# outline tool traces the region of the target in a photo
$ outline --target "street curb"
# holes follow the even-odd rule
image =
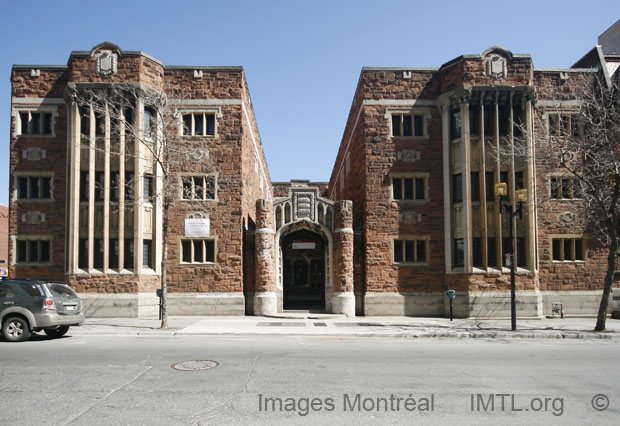
[[[615,333],[563,332],[548,333],[526,332],[443,332],[391,333],[364,332],[354,331],[347,333],[315,333],[283,332],[278,333],[258,332],[213,331],[207,332],[187,332],[172,330],[152,330],[150,331],[104,332],[106,331],[72,333],[72,337],[85,336],[132,336],[136,337],[155,336],[167,336],[171,337],[182,336],[272,336],[299,337],[337,337],[341,338],[352,337],[379,337],[421,339],[437,338],[446,339],[503,339],[526,340],[539,339],[558,340],[614,340],[620,338],[619,334]]]

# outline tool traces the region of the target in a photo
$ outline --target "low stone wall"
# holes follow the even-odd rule
[[[116,317],[135,318],[157,318],[159,313],[159,299],[155,294],[149,293],[120,294],[100,293],[79,293],[83,303],[84,314],[88,318],[112,318]],[[168,293],[168,314],[172,316],[243,316],[245,312],[245,299],[242,293],[232,292],[228,293]]]
[[[536,318],[552,315],[552,303],[562,303],[565,315],[580,316],[596,316],[601,298],[601,291],[546,291],[528,290],[516,292],[516,300],[517,316],[521,318]],[[444,293],[368,293],[363,297],[364,305],[363,314],[367,316],[414,316],[445,317],[449,316],[449,301]],[[462,291],[456,293],[456,297],[453,301],[453,314],[455,318],[488,318],[511,317],[510,291]],[[620,289],[616,289],[616,301],[610,301],[610,313],[615,309],[620,310]],[[357,294],[357,303],[361,303],[361,297]]]

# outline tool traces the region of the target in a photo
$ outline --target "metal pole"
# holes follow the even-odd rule
[[[450,321],[453,321],[453,300],[454,299],[450,298]]]
[[[513,207],[514,206],[510,205],[510,220],[509,227],[510,249],[510,264],[511,296],[511,327],[512,331],[516,331],[517,327],[516,322],[516,299],[515,276],[515,263],[514,259],[515,245],[513,233],[514,233],[513,226],[513,222],[517,212],[513,211]]]

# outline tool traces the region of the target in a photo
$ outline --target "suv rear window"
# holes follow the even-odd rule
[[[25,284],[27,285],[22,285],[21,288],[29,295],[35,297],[43,296],[44,295],[38,286],[39,285],[31,284]]]
[[[72,298],[76,298],[77,294],[69,287],[67,285],[54,283],[50,283],[49,282],[48,287],[54,297],[55,296]]]
[[[11,298],[15,297],[15,295],[12,289],[6,284],[0,284],[0,298]]]

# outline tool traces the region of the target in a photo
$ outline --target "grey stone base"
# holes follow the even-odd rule
[[[420,294],[382,293],[367,293],[364,297],[364,315],[369,316],[443,316],[444,312],[444,295],[439,293]]]
[[[149,293],[125,294],[82,293],[78,295],[82,298],[84,314],[88,318],[113,318],[117,317],[132,318],[157,318],[159,314],[159,299],[155,294]],[[242,293],[230,293],[168,293],[168,315],[176,316],[225,315],[245,315],[245,299]]]
[[[433,316],[445,317],[449,316],[449,300],[444,293],[367,293],[364,297],[364,316]],[[596,315],[599,307],[602,291],[557,291],[553,292],[545,291],[517,291],[516,296],[517,316],[523,318],[534,318],[551,315],[552,303],[563,303],[564,315]],[[473,291],[471,292],[457,292],[456,297],[453,301],[453,314],[455,318],[489,318],[510,317],[511,313],[510,296],[510,291]],[[616,290],[618,294],[620,303],[620,290]]]
[[[343,314],[348,317],[355,317],[355,305],[356,301],[353,292],[337,292],[332,295],[331,301],[331,313],[336,314]]]
[[[254,307],[253,311],[255,316],[268,315],[272,315],[278,313],[278,300],[277,296],[275,292],[256,292],[254,298]]]

